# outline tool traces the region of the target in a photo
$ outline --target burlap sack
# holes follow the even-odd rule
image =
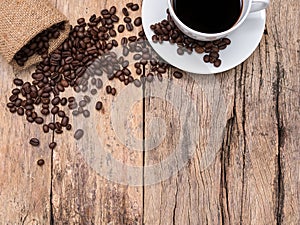
[[[17,70],[21,70],[26,68],[41,61],[41,57],[37,54],[30,57],[23,67],[18,66],[13,58],[16,53],[33,38],[42,31],[60,22],[65,21],[66,25],[66,29],[60,33],[59,38],[50,40],[49,53],[57,48],[68,36],[70,30],[70,26],[66,17],[55,8],[46,0],[0,0],[0,54]]]

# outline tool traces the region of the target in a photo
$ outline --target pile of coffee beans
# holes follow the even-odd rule
[[[172,44],[177,44],[178,48],[177,51],[178,55],[182,55],[185,53],[190,54],[194,51],[199,54],[206,53],[203,57],[203,61],[207,63],[212,63],[215,67],[219,67],[221,64],[221,60],[219,57],[219,51],[225,49],[232,42],[227,38],[223,38],[218,40],[205,42],[206,41],[201,41],[193,39],[186,35],[181,31],[177,27],[174,22],[169,13],[169,10],[167,10],[167,19],[162,20],[162,21],[152,25],[149,27],[153,30],[154,34],[152,37],[152,41],[155,43],[162,43],[163,41],[167,41]]]
[[[60,32],[64,30],[65,30],[65,22],[61,22],[61,23],[56,24],[45,30],[40,33],[31,40],[24,46],[15,54],[14,59],[19,66],[24,66],[25,62],[32,56],[35,54],[41,55],[48,54],[49,45],[49,41],[52,39],[56,39],[60,36]]]
[[[26,118],[29,123],[35,123],[41,126],[44,133],[52,133],[61,134],[65,130],[72,130],[67,108],[72,112],[72,116],[83,116],[83,118],[90,118],[90,112],[87,108],[88,104],[92,103],[91,99],[103,88],[102,76],[106,75],[109,81],[114,80],[120,81],[125,85],[132,83],[137,87],[140,87],[147,82],[152,82],[156,77],[160,81],[167,72],[170,65],[163,61],[154,51],[149,44],[142,28],[140,28],[137,36],[122,37],[119,44],[117,36],[124,32],[125,28],[129,32],[139,28],[142,24],[142,17],[130,18],[131,11],[135,11],[139,9],[139,5],[133,3],[129,3],[122,9],[120,18],[117,14],[117,8],[114,6],[108,9],[103,9],[100,16],[93,14],[87,22],[84,18],[79,18],[76,25],[72,28],[67,39],[58,48],[48,55],[41,52],[43,60],[37,65],[32,77],[32,82],[24,81],[18,77],[14,79],[15,88],[13,89],[7,105],[11,113],[15,113]],[[61,97],[67,88],[72,88],[75,93],[84,93],[83,99],[77,99],[73,96],[65,97]],[[113,96],[117,94],[117,89],[108,84],[105,88],[106,93]],[[83,129],[77,129],[74,134],[74,138],[78,140],[83,137],[84,133]],[[97,99],[94,109],[97,111],[103,110],[103,103]],[[39,146],[39,140],[36,138],[32,138],[29,143],[34,146]],[[178,79],[182,78],[183,74],[179,71],[174,71],[173,76]],[[56,142],[51,142],[48,148],[53,149],[57,146]],[[131,71],[129,63],[134,60],[134,71]],[[58,36],[48,31],[47,37]],[[121,54],[117,50],[117,46],[121,47]],[[58,25],[57,29],[63,29],[62,25]],[[29,45],[29,49],[32,43],[38,43],[37,39]],[[46,122],[49,117],[51,122]],[[41,40],[47,40],[40,37]]]

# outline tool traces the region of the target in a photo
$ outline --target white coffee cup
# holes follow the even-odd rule
[[[185,34],[194,39],[198,40],[207,41],[211,41],[219,39],[229,35],[231,33],[239,27],[244,22],[247,17],[249,13],[256,12],[261,10],[266,9],[269,4],[269,0],[240,0],[244,2],[242,2],[242,7],[240,16],[236,23],[229,29],[225,31],[217,33],[205,33],[194,30],[189,27],[180,21],[180,20],[176,15],[173,8],[173,0],[168,0],[168,5],[170,14],[174,22],[181,31]]]

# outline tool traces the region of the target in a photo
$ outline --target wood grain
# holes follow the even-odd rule
[[[53,152],[53,190],[53,212],[52,216],[55,223],[76,224],[141,224],[143,208],[142,201],[142,187],[131,187],[127,185],[126,179],[128,175],[126,169],[110,176],[110,168],[105,165],[111,162],[108,158],[103,159],[99,156],[100,152],[106,152],[108,157],[131,166],[142,166],[142,153],[133,153],[127,144],[131,137],[135,135],[142,137],[142,129],[135,128],[143,121],[140,121],[143,109],[141,104],[137,104],[130,112],[113,111],[112,107],[114,101],[112,96],[107,96],[104,89],[95,96],[103,102],[104,108],[101,112],[91,113],[94,112],[95,101],[90,105],[91,117],[87,120],[83,122],[83,118],[73,118],[73,132],[77,129],[82,128],[85,132],[84,139],[80,142],[76,142],[69,135],[64,133],[62,137],[55,135],[59,147]],[[125,2],[119,1],[85,1],[81,4],[77,4],[77,1],[56,1],[56,6],[66,15],[70,18],[71,24],[75,24],[78,18],[83,17],[87,19],[94,14],[99,15],[100,11],[105,8],[109,8],[114,5],[118,6],[118,14],[121,16],[120,10],[125,6]],[[128,113],[128,126],[122,130],[112,126],[112,120],[119,117],[121,113]],[[142,100],[142,90],[134,88],[131,95],[136,96]],[[110,84],[120,92],[124,86],[117,82]],[[142,180],[142,174],[140,171],[135,178],[137,180]],[[113,177],[118,177],[125,182],[121,185]],[[126,108],[123,103],[119,106],[120,110]],[[142,142],[140,142],[138,148],[142,149]],[[123,124],[123,121],[117,121],[116,124]],[[75,93],[69,92],[70,96]],[[136,12],[137,16],[141,12]],[[105,88],[105,80],[103,80]],[[125,136],[125,140],[121,139]]]
[[[137,224],[153,225],[158,224],[255,224],[300,225],[300,154],[299,147],[300,113],[299,108],[300,100],[300,20],[299,16],[300,4],[298,0],[288,1],[271,1],[267,13],[266,29],[260,44],[253,54],[243,63],[230,71],[209,76],[185,73],[183,79],[175,79],[172,75],[172,68],[162,82],[156,80],[139,89],[132,86],[124,86],[118,82],[113,83],[119,92],[116,97],[106,95],[102,89],[90,105],[91,117],[85,120],[81,117],[72,117],[73,130],[59,135],[43,134],[41,127],[26,122],[25,118],[10,113],[6,106],[12,88],[14,75],[11,67],[0,56],[0,147],[0,224],[114,224],[118,225]],[[50,0],[54,5],[70,19],[72,25],[80,17],[88,18],[94,13],[99,15],[101,9],[116,5],[120,11],[127,1],[67,0]],[[74,142],[73,133],[77,128],[84,128],[85,134],[81,140]],[[32,147],[28,142],[31,137],[38,137],[41,141],[40,147]],[[104,109],[98,113],[93,108],[96,100],[104,101]],[[51,152],[47,145],[54,139],[59,145]],[[25,80],[30,80],[31,69],[19,75]],[[35,163],[40,157],[46,161],[42,168]],[[70,97],[74,92],[70,89],[63,94]],[[141,15],[139,10],[134,16]]]
[[[0,116],[1,120],[0,133],[0,157],[1,161],[0,168],[0,199],[1,203],[0,212],[0,218],[1,224],[44,224],[50,222],[50,193],[51,185],[50,181],[51,167],[51,151],[49,151],[48,145],[52,139],[52,134],[44,134],[41,128],[36,124],[31,124],[27,122],[24,116],[22,117],[15,114],[11,114],[6,106],[9,97],[14,86],[12,81],[14,77],[12,69],[5,63],[1,63],[0,71],[1,75],[0,88],[2,92],[0,96],[1,109]],[[34,136],[42,140],[40,146],[34,147],[29,144],[29,140]],[[30,80],[30,71],[18,75],[27,80]],[[41,167],[37,165],[37,161],[41,158],[45,160],[45,164]],[[5,59],[1,58],[2,62]]]

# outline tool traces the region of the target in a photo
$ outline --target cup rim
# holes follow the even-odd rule
[[[212,38],[216,37],[223,36],[223,37],[230,33],[239,27],[244,21],[247,17],[250,12],[252,0],[249,0],[249,5],[244,16],[240,19],[240,18],[242,14],[241,13],[238,21],[229,29],[221,32],[215,33],[205,33],[197,31],[191,28],[186,25],[178,18],[173,9],[172,2],[174,0],[168,0],[169,12],[174,21],[174,17],[175,18],[177,23],[181,24],[179,25],[181,26],[190,33],[191,33],[196,36],[201,36],[207,38]],[[244,3],[243,6],[241,7],[244,7]],[[179,29],[181,28],[179,27],[178,27]]]

